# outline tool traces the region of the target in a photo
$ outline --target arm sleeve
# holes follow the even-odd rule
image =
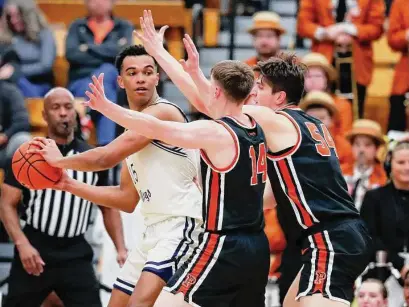
[[[357,31],[357,37],[359,41],[364,42],[368,42],[373,41],[380,38],[383,33],[383,25],[385,18],[385,5],[384,0],[371,0],[370,3],[370,7],[368,10],[368,17],[365,23],[361,24],[362,23],[353,23],[356,27]]]
[[[396,0],[392,3],[389,20],[389,28],[387,34],[388,42],[390,47],[395,51],[399,52],[406,51],[408,48],[409,43],[406,38],[406,32],[409,30],[405,26],[404,20],[403,11],[400,5],[402,1]]]

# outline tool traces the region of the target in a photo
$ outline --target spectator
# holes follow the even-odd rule
[[[383,186],[367,192],[362,203],[361,215],[364,220],[373,239],[374,245],[374,253],[371,261],[378,262],[376,255],[382,251],[386,252],[386,259],[381,260],[384,263],[392,262],[393,267],[399,271],[404,278],[409,268],[406,259],[408,257],[409,237],[409,141],[398,142],[389,154],[385,162],[390,171],[391,182]],[[389,277],[390,273],[377,270],[378,271],[368,272],[368,276],[380,276],[383,282]],[[398,303],[394,304],[390,301],[391,306],[402,306]],[[395,299],[392,295],[390,299]]]
[[[285,29],[281,27],[280,22],[280,17],[276,13],[267,11],[263,11],[257,13],[253,15],[253,26],[247,31],[252,35],[253,39],[253,45],[257,53],[257,55],[245,61],[248,65],[252,66],[256,65],[258,61],[266,60],[273,56],[277,55],[280,49],[280,39],[281,35],[285,33]]]
[[[322,53],[328,60],[332,64],[335,57],[343,57],[350,56],[352,51],[354,69],[357,83],[359,110],[359,117],[362,118],[364,113],[364,103],[366,95],[366,90],[371,81],[373,70],[373,56],[372,41],[376,40],[382,35],[385,10],[385,5],[384,1],[378,0],[369,0],[365,1],[351,0],[301,0],[298,17],[297,32],[302,37],[313,39],[312,51]],[[343,69],[340,75],[342,84],[349,88],[341,89],[342,93],[351,95],[352,91],[350,69],[347,70],[345,75]]]
[[[20,145],[31,138],[29,131],[30,128],[29,123],[27,109],[26,111],[24,98],[18,89],[14,85],[4,81],[0,81],[0,168],[3,168],[10,163],[14,153]]]
[[[409,14],[407,14],[408,6],[408,2],[405,0],[393,0],[389,21],[389,27],[387,35],[389,45],[394,51],[401,52],[401,57],[395,68],[395,72],[390,100],[390,110],[388,130],[404,131],[409,128],[406,124],[405,99],[405,93],[409,100],[409,62],[408,58],[409,38]]]
[[[113,0],[84,0],[88,11],[88,16],[83,18],[78,19],[70,25],[66,41],[66,57],[70,65],[69,74],[69,90],[77,97],[83,97],[87,99],[85,93],[91,80],[92,75],[98,75],[104,72],[104,84],[106,97],[115,103],[117,100],[117,71],[114,65],[115,58],[121,49],[132,43],[132,36],[133,26],[127,21],[117,18],[112,15]],[[97,141],[99,145],[104,145],[115,139],[115,123],[96,112],[93,112],[93,118],[96,123],[97,133]]]
[[[42,97],[51,87],[53,83],[53,73],[52,69],[56,54],[56,47],[53,34],[44,17],[33,0],[7,0],[4,10],[4,16],[6,24],[5,28],[0,35],[0,43],[11,45],[18,55],[20,59],[22,76],[18,81],[18,85],[25,97]]]
[[[21,76],[20,60],[17,53],[12,46],[8,45],[0,44],[0,81],[2,80],[7,81],[11,83],[17,84],[18,81]]]
[[[348,190],[352,197],[358,210],[360,210],[363,198],[366,192],[367,191],[386,184],[387,178],[383,167],[377,158],[377,152],[380,146],[385,143],[380,125],[372,120],[361,119],[354,122],[352,130],[347,134],[347,138],[352,145],[353,163],[343,165],[342,170],[348,186]]]
[[[11,238],[15,244],[15,252],[9,279],[9,291],[4,306],[39,306],[53,290],[66,306],[87,306],[92,307],[101,306],[98,283],[95,276],[92,263],[93,253],[91,247],[84,237],[90,221],[89,217],[92,204],[69,193],[51,189],[39,190],[29,190],[21,186],[14,177],[9,163],[4,184],[1,189],[0,210],[2,220]],[[56,141],[63,155],[70,155],[88,150],[90,146],[81,140],[74,138],[75,119],[74,98],[70,92],[62,88],[56,88],[46,94],[44,102],[44,118],[48,124],[48,136]],[[118,252],[118,262],[123,263],[126,256],[120,213],[116,210],[101,207],[104,223],[109,235],[112,239]],[[69,175],[85,183],[107,185],[107,172],[84,172],[68,171]],[[26,225],[21,229],[17,211],[22,197]]]
[[[328,128],[331,133],[337,152],[341,166],[348,164],[352,164],[353,161],[352,156],[352,151],[351,146],[345,138],[343,134],[337,133],[334,128],[334,119],[339,116],[337,108],[332,97],[328,94],[324,92],[316,91],[310,91],[305,97],[299,105],[300,108],[304,110],[307,114],[312,116],[320,120]]]
[[[312,91],[322,91],[331,94],[339,114],[335,119],[334,126],[332,133],[343,135],[351,130],[353,119],[351,103],[347,100],[338,96],[331,92],[331,86],[337,77],[337,73],[333,67],[323,55],[318,53],[309,53],[302,58],[302,62],[309,68],[305,76],[305,92],[308,93]]]
[[[388,307],[388,292],[386,288],[382,282],[376,279],[371,278],[364,281],[361,285],[357,291],[356,300],[357,298],[358,307]]]

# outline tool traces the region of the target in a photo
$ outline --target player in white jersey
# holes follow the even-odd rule
[[[109,304],[112,307],[128,306],[131,293],[133,303],[139,306],[151,306],[170,277],[197,245],[197,237],[202,225],[201,206],[202,196],[196,181],[199,177],[197,152],[176,147],[143,137],[132,131],[127,131],[108,145],[91,150],[84,153],[64,158],[53,141],[37,137],[33,142],[43,149],[38,150],[51,165],[58,167],[84,171],[108,169],[125,160],[121,173],[120,187],[94,187],[79,182],[65,175],[56,187],[104,206],[117,208],[131,213],[139,202],[146,226],[141,243],[132,249],[115,283]],[[119,72],[118,85],[125,89],[130,108],[167,121],[186,122],[187,118],[177,106],[158,96],[156,89],[159,79],[156,62],[147,53],[142,46],[130,46],[118,55],[116,63]]]

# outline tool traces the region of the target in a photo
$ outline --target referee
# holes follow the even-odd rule
[[[93,254],[92,248],[84,238],[84,234],[87,230],[92,203],[66,192],[49,189],[43,190],[29,190],[21,186],[15,179],[10,166],[6,173],[5,183],[2,185],[0,203],[0,215],[7,231],[15,244],[15,253],[10,273],[8,294],[4,306],[9,307],[39,307],[46,297],[53,291],[58,295],[66,307],[92,307],[101,306],[99,294],[99,284],[94,273],[92,262]],[[64,156],[72,155],[90,149],[89,145],[82,140],[74,137],[74,128],[76,124],[76,112],[74,108],[74,97],[69,91],[63,88],[54,88],[47,93],[44,100],[44,107],[43,116],[48,124],[48,137],[55,140]],[[118,210],[101,207],[105,226],[118,251],[118,262],[123,263],[126,257],[126,250],[124,242],[122,224]],[[84,172],[68,170],[68,175],[85,183],[97,185],[107,185],[107,174],[102,172]],[[18,212],[23,212],[26,224],[21,230]]]

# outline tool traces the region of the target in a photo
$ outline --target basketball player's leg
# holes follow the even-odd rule
[[[162,278],[155,274],[150,272],[144,271],[141,275],[130,298],[129,307],[148,307],[153,306],[155,302],[162,290],[166,283]]]
[[[301,270],[297,275],[293,282],[288,290],[287,294],[285,296],[283,304],[283,307],[298,307],[300,306],[300,302],[296,300],[297,295],[298,293],[300,280]]]
[[[150,228],[147,232],[147,236],[145,239],[146,244],[153,247],[147,252],[146,261],[140,277],[132,294],[129,306],[138,307],[153,306],[163,288],[174,273],[179,265],[185,261],[187,257],[197,245],[197,236],[200,231],[201,222],[192,218],[184,217],[175,217],[160,223]]]
[[[124,307],[128,306],[130,295],[114,287],[111,293],[110,299],[108,303],[108,307]]]
[[[154,305],[154,307],[170,307],[168,306],[177,307],[192,307],[192,305],[191,305],[184,300],[184,295],[181,293],[174,294],[164,290],[163,289],[159,296]]]
[[[135,246],[135,248],[131,250],[126,261],[121,269],[115,282],[113,287],[114,287],[107,307],[127,307],[130,301],[131,296],[138,281],[141,276],[142,271],[146,261],[146,253],[140,248],[143,246]]]

